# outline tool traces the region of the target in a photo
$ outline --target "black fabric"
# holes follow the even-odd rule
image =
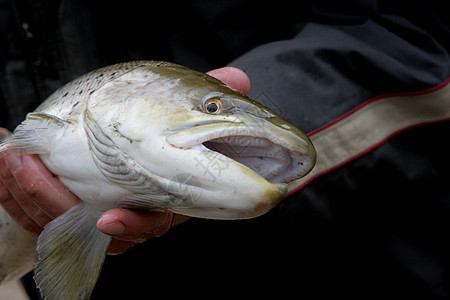
[[[307,132],[315,129],[331,121],[372,97],[385,94],[418,91],[440,84],[450,76],[450,58],[445,47],[421,28],[400,18],[391,17],[389,21],[390,26],[386,27],[370,18],[366,18],[355,25],[331,25],[312,23],[304,24],[299,34],[293,39],[275,42],[258,47],[231,63],[247,72],[251,79],[252,89],[249,95],[270,107]],[[405,37],[399,36],[387,27],[405,26],[410,30]]]
[[[63,83],[94,68],[122,61],[141,59],[156,59],[172,61],[203,71],[228,64],[242,68],[250,75],[252,86],[250,95],[270,107],[307,132],[331,121],[368,99],[381,94],[417,91],[440,84],[450,76],[450,34],[449,23],[443,1],[392,1],[388,0],[269,2],[255,4],[250,1],[185,1],[181,3],[140,1],[0,1],[0,125],[14,128],[24,115]],[[450,124],[442,123],[413,129],[396,136],[375,150],[343,167],[315,180],[302,190],[286,199],[269,214],[252,220],[230,222],[193,219],[171,230],[163,237],[151,240],[120,256],[108,257],[92,299],[149,299],[166,294],[171,297],[255,297],[270,294],[282,298],[316,298],[320,297],[450,299],[450,250],[447,242],[450,225],[449,148],[446,139]],[[35,293],[30,274],[26,279],[30,293]]]
[[[208,1],[182,1],[176,4],[165,1],[140,1],[132,0],[126,3],[119,1],[57,0],[0,0],[0,15],[2,24],[0,30],[0,79],[1,96],[0,101],[2,125],[12,129],[24,118],[25,114],[35,107],[61,85],[82,74],[100,67],[124,61],[149,59],[175,62],[202,71],[223,66],[231,60],[258,45],[274,40],[292,37],[293,29],[292,20],[294,16],[293,3],[285,1],[275,8],[270,4],[258,4],[258,12],[252,13],[253,5],[246,1],[235,1],[219,4]],[[277,16],[292,12],[293,17],[281,22],[277,20]]]
[[[445,171],[450,165],[448,157],[449,146],[442,137],[449,128],[448,122],[414,129],[399,135],[372,152],[313,182],[304,189],[285,200],[265,218],[280,230],[276,235],[284,237],[276,242],[284,251],[277,252],[282,262],[298,272],[290,281],[303,280],[297,287],[312,294],[324,296],[343,295],[354,298],[379,297],[430,299],[448,299],[450,283],[449,271],[450,262],[446,240],[450,223],[450,191],[446,185],[450,178]],[[339,13],[339,7],[313,6],[321,23],[305,23],[295,38],[264,45],[235,60],[232,64],[246,70],[253,82],[250,95],[276,110],[304,130],[310,131],[333,120],[364,101],[377,95],[421,90],[440,84],[449,77],[450,63],[448,52],[448,41],[438,34],[433,35],[429,24],[418,18],[430,10],[409,9],[395,5],[390,8],[382,2],[372,8],[367,1],[360,5],[361,15],[350,11]],[[435,15],[436,33],[448,33],[448,28]],[[291,261],[292,256],[298,258],[295,263]]]

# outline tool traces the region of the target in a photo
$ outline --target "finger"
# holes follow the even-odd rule
[[[0,203],[4,202],[11,197],[12,197],[9,192],[7,188],[1,183],[2,174],[0,174]],[[4,160],[4,153],[0,152],[0,172],[8,172],[6,166],[6,164]],[[0,128],[0,141],[5,137],[9,135],[9,131],[4,128]]]
[[[174,214],[171,225],[172,227],[180,224],[184,223],[190,219],[191,217],[183,215],[175,214]]]
[[[38,234],[42,231],[42,226],[37,224],[28,216],[24,210],[14,198],[11,194],[8,189],[3,182],[7,177],[11,178],[12,176],[9,171],[6,167],[2,156],[0,159],[0,204],[7,213],[18,223],[27,230],[32,232]]]
[[[108,250],[108,254],[111,255],[121,254],[138,244],[137,242],[127,241],[121,240],[114,238],[111,242],[110,246]],[[191,217],[180,215],[174,214],[173,217],[170,227],[186,222]]]
[[[79,199],[74,195],[50,172],[36,155],[24,155],[21,151],[11,150],[3,155],[3,164],[0,169],[4,171],[3,185],[8,191],[11,197],[8,200],[8,207],[13,211],[18,213],[17,205],[31,218],[33,222],[42,227],[54,218],[60,215],[70,208],[78,203]],[[0,127],[0,136],[4,136],[9,135],[9,131]],[[24,213],[20,214],[21,224],[30,222],[30,220],[24,220]],[[16,220],[19,216],[12,215]]]
[[[0,128],[0,141],[5,137],[11,134],[11,132],[5,128]]]
[[[250,80],[243,70],[233,67],[224,67],[207,72],[207,74],[220,80],[226,84],[230,87],[246,95],[250,89]]]
[[[1,201],[1,205],[6,212],[19,224],[25,229],[29,231],[38,235],[43,231],[43,227],[33,221],[33,219],[29,217],[21,207],[16,201],[12,200],[12,196],[6,200],[2,199]]]
[[[5,157],[6,165],[14,177],[18,188],[25,198],[30,199],[43,212],[51,219],[55,218],[74,206],[78,204],[80,200],[65,187],[46,167],[36,155],[28,155],[20,153],[20,151],[8,151]],[[32,209],[31,205],[23,208],[30,215],[34,214],[26,208]],[[24,197],[19,197],[18,200],[24,200]],[[23,201],[21,201],[20,205],[23,205]]]
[[[107,252],[108,255],[115,255],[124,253],[131,248],[138,244],[138,243],[120,240],[116,239],[112,239],[111,243]]]
[[[147,212],[125,209],[116,208],[105,212],[99,219],[97,223],[97,228],[102,232],[121,240],[134,242],[135,243],[141,243],[152,237],[159,237],[169,230],[172,222],[173,215],[172,213],[158,212]]]
[[[8,195],[5,195],[2,201],[2,205],[14,219],[27,228],[31,226],[31,221],[26,219],[30,219],[41,229],[52,219],[43,211],[22,191],[12,173],[8,167],[8,160],[15,159],[11,157],[16,155],[15,151],[7,151],[9,152],[2,157],[0,165],[2,186],[8,191]],[[32,232],[37,232],[34,228]]]
[[[0,203],[2,203],[6,201],[10,198],[12,197],[8,190],[4,185],[2,182],[2,178],[7,175],[6,174],[4,174],[5,172],[9,173],[9,170],[6,169],[6,165],[2,155],[0,153]]]

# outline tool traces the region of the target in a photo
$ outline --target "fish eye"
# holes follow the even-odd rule
[[[222,110],[222,101],[218,98],[211,98],[204,102],[204,109],[207,113],[212,114],[217,114],[221,112]]]

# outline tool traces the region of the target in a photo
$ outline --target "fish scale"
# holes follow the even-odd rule
[[[68,83],[56,91],[39,106],[35,111],[45,111],[60,118],[65,118],[75,112],[78,105],[91,94],[96,91],[105,84],[112,81],[117,78],[140,67],[159,67],[176,66],[175,64],[157,61],[133,61],[109,66],[95,70],[82,76],[75,80]]]

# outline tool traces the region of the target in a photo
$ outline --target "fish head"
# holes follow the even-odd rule
[[[144,67],[128,76],[134,80],[139,77],[146,77],[148,82],[135,91],[127,103],[126,108],[116,114],[109,110],[115,119],[106,123],[114,124],[114,131],[126,139],[121,148],[128,149],[127,153],[142,166],[160,178],[160,184],[174,199],[164,205],[163,209],[189,216],[222,219],[239,219],[256,217],[265,213],[278,204],[288,193],[288,183],[302,177],[312,169],[315,163],[316,155],[313,145],[304,133],[274,112],[237,91],[230,88],[220,81],[206,74],[175,65],[165,67]]]

